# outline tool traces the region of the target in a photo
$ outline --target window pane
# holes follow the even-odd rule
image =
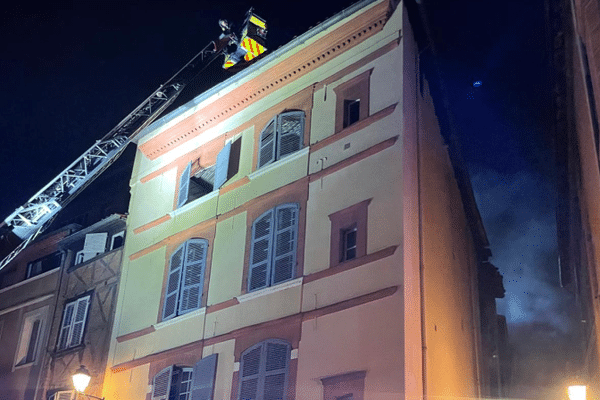
[[[35,353],[41,322],[39,319],[34,321],[32,329],[28,346],[27,353],[25,361],[26,363],[35,361]]]
[[[345,128],[359,121],[360,117],[360,99],[353,100],[344,100],[344,120],[343,127]]]

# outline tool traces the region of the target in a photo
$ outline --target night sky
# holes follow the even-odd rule
[[[557,349],[572,339],[574,319],[571,295],[559,287],[556,244],[554,170],[550,117],[549,60],[543,1],[507,0],[500,2],[465,0],[422,0],[420,7],[427,23],[426,38],[431,43],[426,53],[435,54],[435,67],[428,73],[441,75],[443,86],[435,89],[436,96],[446,95],[450,115],[438,104],[437,111],[447,131],[452,130],[459,138],[494,255],[492,261],[502,272],[507,296],[499,302],[499,312],[507,317],[515,354],[515,382],[519,384],[512,397],[525,397],[528,386],[547,379],[551,371],[562,369],[563,356]],[[223,17],[239,25],[250,6],[269,23],[269,48],[274,49],[353,3],[351,1],[303,1],[291,12],[291,3],[268,1],[121,1],[90,1],[13,4],[0,10],[0,136],[0,161],[2,193],[0,200],[0,218],[5,218],[108,131],[220,33],[217,20]],[[188,87],[182,101],[196,96],[231,73],[219,69],[220,59],[206,74]],[[483,84],[476,88],[472,85],[477,79]]]

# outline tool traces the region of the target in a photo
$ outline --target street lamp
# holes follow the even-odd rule
[[[584,385],[573,385],[568,387],[568,394],[569,400],[586,400],[586,391],[587,387]]]
[[[93,398],[103,400],[105,399],[96,396],[90,395],[84,393],[90,381],[91,377],[89,371],[82,364],[79,369],[75,373],[72,377],[73,383],[75,388],[77,392],[89,398]]]

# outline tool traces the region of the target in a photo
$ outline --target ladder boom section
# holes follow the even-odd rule
[[[52,219],[57,213],[119,157],[129,142],[142,130],[154,121],[175,100],[187,83],[199,73],[213,60],[221,54],[222,50],[217,50],[215,42],[211,42],[170,79],[162,85],[100,140],[95,143],[70,165],[20,207],[7,217],[4,221],[20,239],[25,240],[37,235],[46,223]],[[0,265],[1,269],[6,259]]]

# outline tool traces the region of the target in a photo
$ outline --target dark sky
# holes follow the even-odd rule
[[[350,5],[351,1],[305,1],[291,12],[292,3],[269,1],[127,1],[85,1],[12,4],[0,9],[0,133],[2,140],[0,151],[1,186],[0,219],[11,213],[124,117],[219,33],[218,18],[225,18],[240,23],[250,6],[269,23],[269,48],[275,48]],[[443,121],[453,121],[454,132],[459,136],[494,255],[492,261],[503,273],[507,296],[499,302],[499,311],[507,316],[516,351],[524,361],[532,356],[520,338],[541,335],[538,342],[568,340],[572,327],[571,298],[558,284],[554,207],[553,156],[550,137],[547,39],[545,35],[544,2],[539,0],[506,0],[502,2],[467,0],[422,0],[421,5],[431,46],[425,51],[435,54],[437,70],[430,70],[442,77],[443,87],[436,94],[446,96],[452,116],[450,120],[438,101],[438,113]],[[215,65],[206,76],[190,85],[185,96],[194,96],[228,76]],[[552,352],[541,354],[533,355],[558,359]],[[482,81],[482,87],[473,88],[474,80]]]

